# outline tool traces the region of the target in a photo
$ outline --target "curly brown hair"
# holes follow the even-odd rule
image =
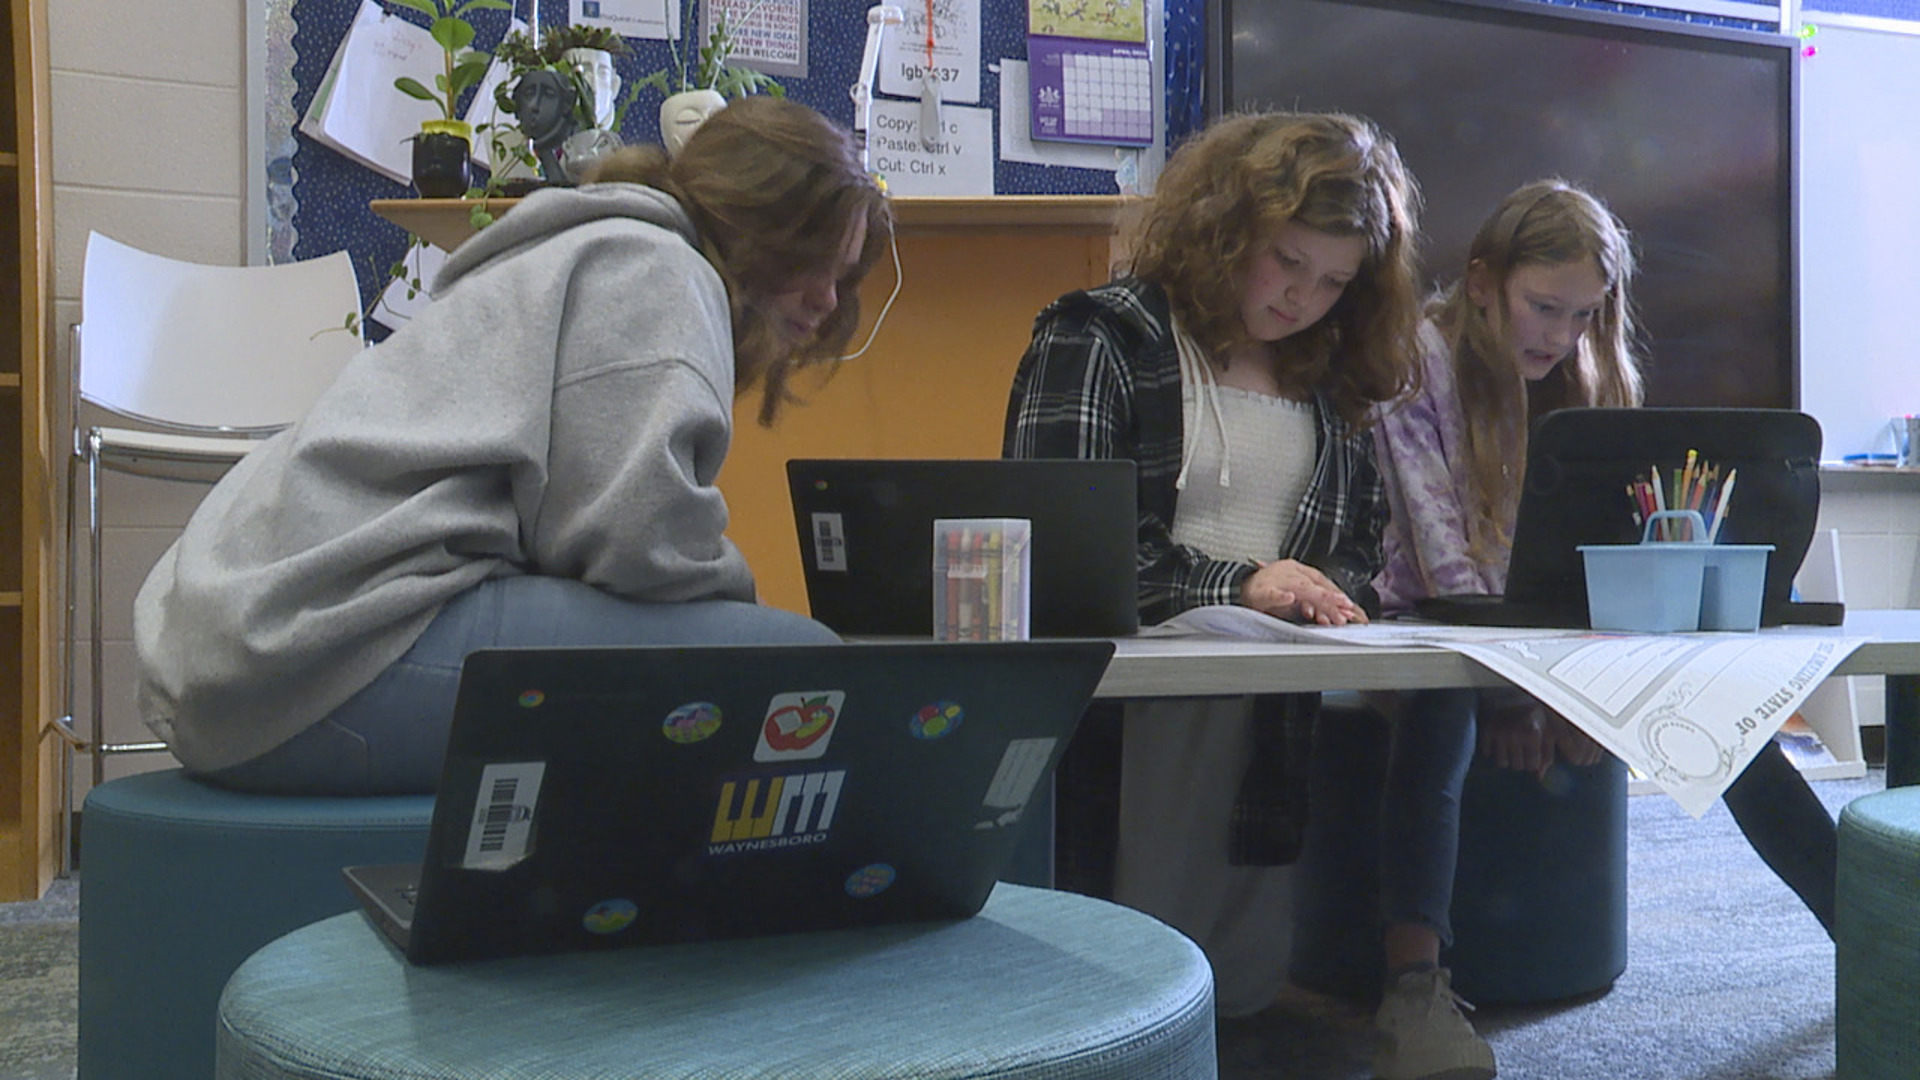
[[[1402,395],[1415,382],[1414,346],[1420,311],[1415,259],[1419,192],[1390,138],[1365,119],[1342,114],[1264,112],[1226,115],[1177,148],[1131,228],[1131,271],[1163,287],[1181,324],[1211,356],[1250,341],[1239,312],[1250,257],[1289,221],[1340,237],[1359,236],[1367,248],[1358,274],[1326,317],[1275,345],[1282,391],[1299,398],[1323,391],[1346,422],[1362,428],[1371,423],[1374,405]]]
[[[732,312],[737,396],[761,388],[759,423],[770,427],[782,406],[795,400],[789,388],[793,375],[805,367],[836,364],[860,321],[858,287],[888,245],[893,226],[889,202],[861,163],[850,133],[807,106],[780,98],[756,96],[736,100],[706,120],[673,159],[659,146],[623,148],[599,162],[591,182],[637,182],[659,189],[677,199],[692,218],[705,254],[725,282]],[[789,347],[759,308],[759,300],[779,292],[812,269],[839,266],[849,229],[858,217],[866,220],[865,242],[853,267],[837,281],[838,305],[813,338],[796,349]]]
[[[1464,277],[1432,302],[1429,313],[1451,350],[1461,408],[1467,417],[1467,482],[1471,493],[1468,526],[1470,551],[1485,559],[1505,551],[1520,492],[1515,469],[1526,460],[1530,420],[1556,408],[1575,406],[1638,406],[1645,396],[1629,290],[1636,262],[1628,229],[1597,197],[1557,177],[1525,184],[1507,196],[1478,230],[1469,248],[1467,273],[1484,273],[1499,301],[1484,308],[1473,301]],[[1536,384],[1525,381],[1505,334],[1507,281],[1515,270],[1530,265],[1556,266],[1590,259],[1606,286],[1606,294],[1573,354]]]

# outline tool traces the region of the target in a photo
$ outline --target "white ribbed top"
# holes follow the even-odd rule
[[[1219,559],[1277,559],[1311,475],[1315,454],[1316,424],[1311,405],[1207,382],[1198,387],[1189,379],[1183,387],[1183,411],[1189,425],[1184,476],[1172,529],[1173,539]]]

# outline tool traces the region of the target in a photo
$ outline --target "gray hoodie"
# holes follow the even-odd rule
[[[691,220],[673,199],[644,185],[608,184],[537,192],[453,254],[436,284],[434,302],[405,328],[355,359],[300,423],[262,444],[215,486],[142,586],[134,610],[141,715],[189,768],[206,771],[243,763],[283,743],[342,704],[406,652],[447,600],[487,578],[522,573],[574,578],[627,598],[654,602],[755,596],[745,559],[724,535],[728,510],[714,482],[731,443],[734,360],[728,302],[720,277],[696,249]]]

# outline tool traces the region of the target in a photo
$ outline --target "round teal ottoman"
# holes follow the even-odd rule
[[[1909,1080],[1920,1075],[1920,787],[1899,787],[1859,798],[1845,806],[1839,819],[1836,912],[1836,1080]]]
[[[1002,883],[979,915],[966,920],[413,968],[358,914],[334,917],[291,933],[256,952],[233,974],[220,1001],[216,1076],[225,1080],[420,1078],[508,1080],[630,1077],[819,1080],[991,1078],[1168,1080],[1217,1077],[1211,973],[1200,950],[1184,936],[1143,914],[1089,897]]]
[[[174,769],[116,779],[91,790],[81,813],[79,950],[78,1075],[85,1080],[205,1080],[213,1071],[215,1017],[219,995],[229,975],[254,950],[291,930],[356,906],[339,869],[353,863],[416,862],[423,856],[433,797],[294,797],[242,794],[203,784]]]

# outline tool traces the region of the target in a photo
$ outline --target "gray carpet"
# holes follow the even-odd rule
[[[1630,799],[1630,954],[1627,970],[1609,992],[1549,1007],[1482,1009],[1475,1023],[1493,1044],[1507,1080],[1830,1080],[1833,1076],[1833,948],[1825,934],[1797,900],[1755,857],[1722,806],[1695,822],[1662,795]],[[0,1080],[72,1080],[75,1071],[77,898],[74,881],[62,881],[40,902],[0,905]],[[1370,1017],[1343,1003],[1291,994],[1267,1012],[1221,1026],[1222,1080],[1365,1080]],[[1816,782],[1815,787],[1835,814],[1845,802],[1885,785],[1877,770],[1862,780]]]
[[[32,903],[0,904],[0,1080],[72,1080],[75,1073],[75,1043],[77,1031],[77,887],[72,880],[57,881],[44,900]]]
[[[1629,956],[1627,969],[1608,992],[1551,1006],[1483,1008],[1471,1017],[1495,1049],[1501,1077],[1511,1080],[1830,1080],[1834,1076],[1833,945],[1799,901],[1755,856],[1722,805],[1695,822],[1665,796],[1643,795],[1629,801]],[[1344,1002],[1289,992],[1269,1011],[1221,1025],[1221,1080],[1366,1080],[1372,1016]],[[1850,799],[1884,787],[1884,772],[1875,769],[1866,778],[1813,784],[1833,814]]]

